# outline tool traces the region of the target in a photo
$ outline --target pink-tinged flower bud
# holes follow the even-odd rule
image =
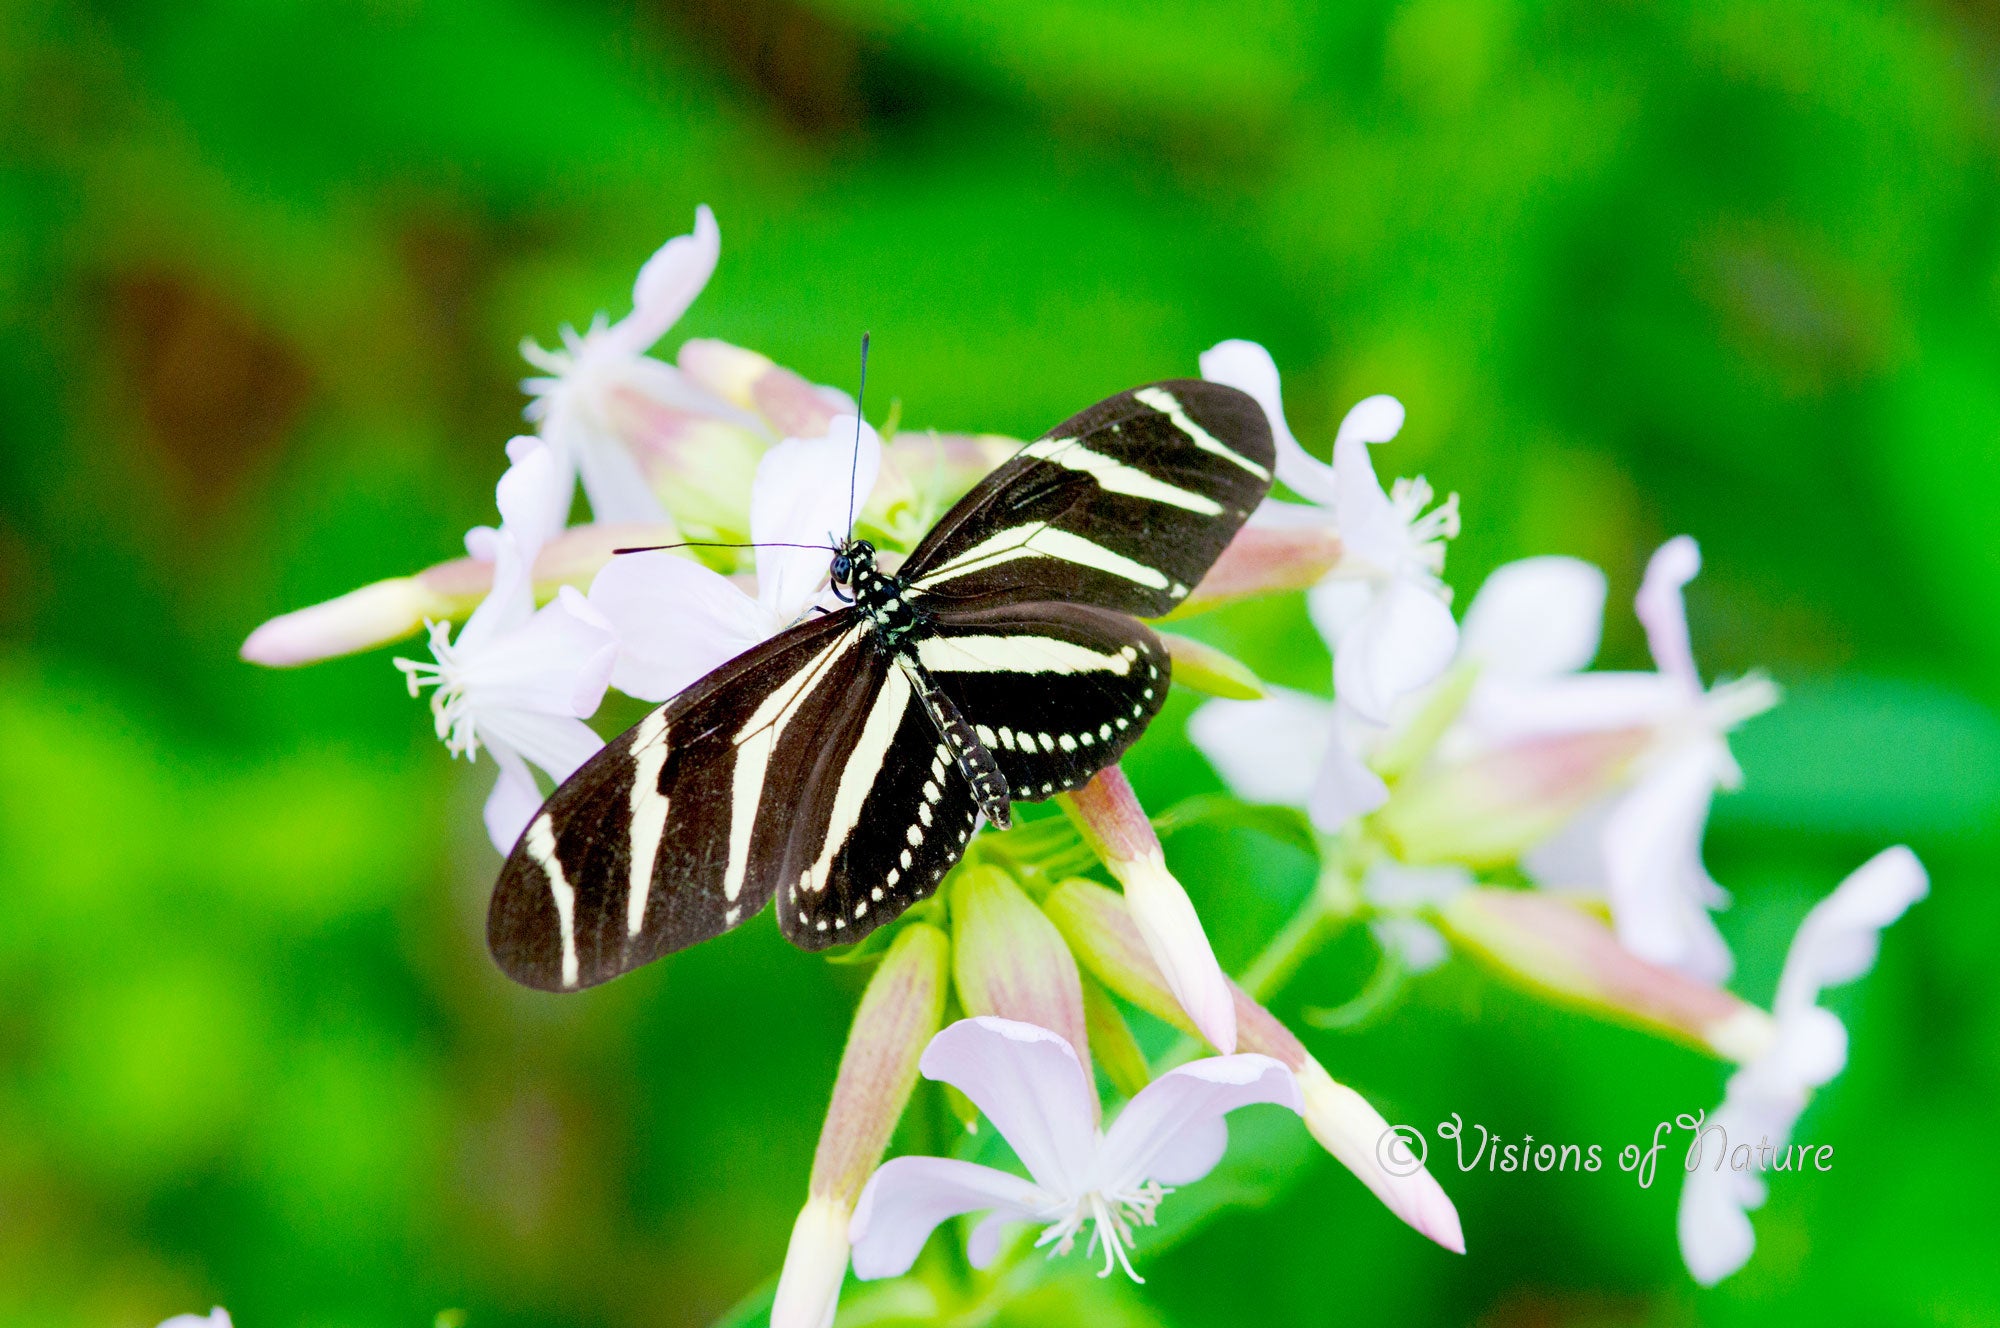
[[[1461,1222],[1453,1203],[1424,1166],[1406,1169],[1417,1160],[1399,1147],[1386,1119],[1356,1091],[1334,1080],[1316,1060],[1307,1055],[1302,1064],[1292,1067],[1305,1104],[1301,1114],[1311,1135],[1370,1189],[1389,1210],[1421,1234],[1454,1253],[1466,1252]]]
[[[1158,634],[1167,648],[1172,661],[1173,681],[1209,695],[1234,700],[1259,700],[1266,695],[1262,682],[1249,667],[1215,646],[1184,636],[1163,632]]]
[[[1082,991],[1077,965],[1060,933],[1009,874],[995,867],[974,865],[955,874],[950,895],[953,936],[953,974],[960,1002],[968,1016],[991,1015],[1048,1029],[1068,1042],[1087,1071],[1091,1067]]]
[[[807,1202],[795,1224],[774,1303],[772,1328],[823,1328],[831,1323],[847,1261],[847,1227],[862,1187],[878,1165],[914,1086],[923,1049],[940,1026],[949,978],[950,944],[942,931],[925,923],[910,923],[892,941],[857,1008],[814,1159]]]
[[[1264,526],[1252,524],[1241,529],[1193,592],[1169,617],[1179,618],[1206,611],[1236,600],[1278,592],[1311,589],[1342,560],[1342,542],[1327,524]]]
[[[1634,728],[1569,733],[1516,741],[1466,759],[1433,761],[1399,780],[1389,801],[1375,814],[1375,826],[1402,860],[1413,863],[1455,862],[1477,868],[1513,863],[1530,847],[1547,839],[1594,799],[1619,787],[1653,737],[1651,730]]]
[[[1356,1092],[1334,1080],[1288,1029],[1232,982],[1230,988],[1240,1051],[1269,1055],[1293,1070],[1305,1101],[1302,1115],[1312,1136],[1361,1180],[1396,1216],[1449,1250],[1464,1252],[1462,1228],[1454,1206],[1425,1168],[1393,1165],[1399,1160],[1385,1120]],[[1045,909],[1090,974],[1134,1005],[1186,1031],[1195,1031],[1146,949],[1126,903],[1106,888],[1081,879],[1064,882],[1045,900]]]
[[[430,591],[418,577],[402,577],[375,582],[325,602],[270,619],[252,632],[239,651],[245,661],[272,667],[292,667],[370,648],[407,637],[422,627],[426,619],[443,619],[468,610],[472,606]]]
[[[1186,891],[1167,870],[1160,842],[1121,769],[1115,765],[1103,769],[1084,788],[1061,795],[1061,801],[1088,845],[1123,886],[1126,904],[1147,950],[1180,1005],[1204,1038],[1223,1055],[1236,1051],[1235,1011],[1226,980]]]
[[[239,652],[244,660],[273,667],[291,667],[363,651],[408,638],[423,629],[426,622],[460,619],[470,614],[492,589],[494,563],[469,557],[443,562],[410,576],[376,582],[325,602],[273,618],[254,630]],[[564,584],[584,589],[620,547],[645,547],[679,539],[672,526],[641,524],[592,524],[570,528],[544,543],[532,568],[537,602],[553,600]]]
[[[811,1194],[794,1223],[771,1313],[771,1328],[832,1328],[838,1306],[839,1296],[849,1261],[848,1227],[852,1216],[852,1202]]]
[[[1537,995],[1607,1019],[1659,1033],[1731,1061],[1751,1061],[1770,1045],[1775,1032],[1769,1015],[1727,991],[1639,958],[1622,946],[1609,926],[1561,897],[1541,892],[1475,887],[1460,892],[1444,902],[1436,918],[1455,944],[1485,961],[1496,973]]]

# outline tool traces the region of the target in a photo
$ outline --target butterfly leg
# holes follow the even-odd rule
[[[907,675],[917,696],[953,754],[956,764],[971,786],[978,806],[988,823],[1002,830],[1011,825],[1011,790],[994,757],[925,668],[911,655],[898,654],[897,662]]]

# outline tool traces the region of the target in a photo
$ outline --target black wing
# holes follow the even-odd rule
[[[972,790],[935,718],[925,709],[914,672],[888,651],[872,651],[874,674],[828,729],[803,784],[795,786],[792,837],[781,873],[778,918],[787,938],[808,951],[857,940],[934,891],[945,872],[960,859],[977,825],[978,808]]]
[[[918,658],[995,758],[1015,800],[1040,800],[1084,784],[1098,771],[1116,761],[1163,705],[1169,687],[1170,659],[1155,633],[1127,615],[1080,604],[1036,603],[935,611],[935,632],[917,644]]]
[[[985,479],[940,520],[901,568],[901,576],[924,596],[965,603],[1081,602],[1144,617],[1162,616],[1187,596],[1271,487],[1275,452],[1266,415],[1254,399],[1232,387],[1192,380],[1175,380],[1123,392],[1077,415],[1019,453]]]
[[[558,992],[593,985],[727,930],[760,911],[782,884],[795,834],[802,776],[823,757],[827,734],[843,729],[851,707],[867,708],[867,692],[883,682],[882,660],[850,610],[803,622],[718,669],[616,739],[555,791],[517,843],[501,875],[489,909],[488,944],[503,971],[525,985]]]

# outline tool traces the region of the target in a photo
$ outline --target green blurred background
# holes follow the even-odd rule
[[[0,7],[0,890],[0,1323],[136,1326],[221,1301],[243,1325],[420,1325],[448,1306],[483,1324],[704,1324],[777,1268],[860,975],[790,950],[763,921],[601,990],[563,1000],[511,988],[483,954],[483,902],[497,862],[477,824],[490,769],[451,765],[382,653],[284,674],[237,662],[242,636],[271,614],[454,554],[463,528],[488,519],[503,440],[520,426],[518,338],[626,308],[636,265],[708,201],[722,222],[722,267],[680,330],[743,342],[825,383],[850,384],[857,333],[875,333],[871,396],[916,425],[1034,433],[1106,393],[1194,369],[1198,351],[1231,335],[1273,348],[1299,434],[1324,448],[1344,407],[1370,391],[1399,395],[1410,423],[1377,464],[1463,493],[1466,531],[1450,554],[1461,603],[1499,561],[1553,550],[1604,564],[1614,585],[1606,661],[1644,666],[1628,603],[1646,553],[1673,532],[1696,534],[1709,561],[1691,596],[1698,657],[1711,674],[1768,666],[1790,698],[1736,741],[1750,786],[1719,803],[1709,844],[1746,995],[1764,1000],[1805,907],[1877,847],[1907,840],[1933,869],[1934,896],[1891,932],[1875,976],[1835,999],[1854,1031],[1851,1068],[1808,1112],[1801,1137],[1837,1145],[1832,1174],[1778,1178],[1749,1269],[1711,1293],[1691,1286],[1673,1244],[1677,1177],[1438,1175],[1462,1209],[1471,1254],[1450,1257],[1408,1232],[1330,1161],[1305,1152],[1175,1251],[1139,1250],[1149,1282],[1118,1323],[1994,1323],[2000,972],[2000,576],[1991,509],[2000,492],[2000,17],[1989,4],[1429,0],[1337,6],[790,0],[10,3]],[[1366,1032],[1307,1035],[1333,1071],[1426,1130],[1455,1110],[1507,1136],[1618,1146],[1719,1098],[1723,1070],[1693,1055],[1533,1004],[1454,963]],[[1250,954],[1307,879],[1307,863],[1270,840],[1197,832],[1172,847],[1228,962]],[[1210,624],[1271,678],[1324,692],[1327,659],[1294,602]],[[1179,732],[1185,697],[1130,763],[1149,803],[1216,787]],[[1370,966],[1357,938],[1307,970],[1280,1007],[1345,1000]],[[1111,1322],[1055,1298],[1024,1322]]]

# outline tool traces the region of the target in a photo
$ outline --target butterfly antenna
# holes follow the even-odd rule
[[[861,339],[860,372],[856,398],[856,420],[854,445],[850,471],[850,505],[847,538],[852,540],[856,515],[855,511],[859,448],[863,424],[863,408],[865,401],[866,374],[870,341],[870,333],[864,332]]]
[[[690,547],[742,548],[785,547],[836,551],[832,545],[778,542],[765,542],[747,543],[704,541],[685,541],[666,545],[622,547],[612,549],[613,555],[623,555]]]

